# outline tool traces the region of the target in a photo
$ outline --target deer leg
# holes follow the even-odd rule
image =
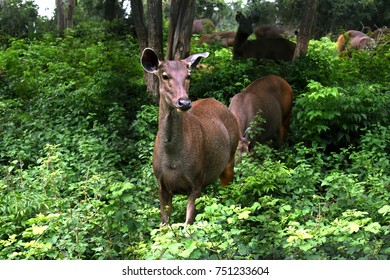
[[[188,199],[186,216],[186,220],[185,223],[188,224],[193,224],[195,220],[196,212],[196,207],[195,203],[197,198],[200,197],[200,191],[194,191],[189,195]]]
[[[233,158],[227,165],[222,173],[219,178],[222,186],[226,186],[233,181],[234,177],[234,156]]]
[[[160,205],[161,223],[164,225],[169,224],[169,220],[171,215],[172,207],[172,194],[170,193],[160,185],[159,188]]]
[[[277,143],[276,143],[279,148],[284,144],[286,143],[287,137],[287,132],[289,128],[290,124],[290,115],[288,115],[288,116],[284,118],[281,126],[280,127],[278,132]]]

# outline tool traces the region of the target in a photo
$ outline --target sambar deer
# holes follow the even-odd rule
[[[192,102],[188,96],[191,72],[202,57],[207,57],[209,53],[194,54],[183,60],[177,60],[159,61],[158,57],[152,49],[147,48],[142,52],[141,63],[146,71],[154,74],[158,77],[160,82],[159,89],[160,93],[158,129],[153,152],[153,170],[158,182],[160,202],[161,220],[163,224],[169,223],[172,207],[172,198],[174,194],[181,194],[188,195],[188,200],[185,223],[190,224],[194,222],[196,214],[195,201],[201,194],[202,189],[207,185],[212,183],[219,178],[222,185],[225,186],[232,182],[234,173],[234,159],[239,139],[238,125],[235,117],[226,106],[212,98],[208,98]]]
[[[192,32],[192,34],[205,34],[213,32],[215,30],[215,26],[212,20],[207,18],[203,18],[205,19],[197,19],[193,21]]]
[[[260,78],[254,81],[240,93],[236,94],[232,99],[229,108],[237,119],[239,125],[240,135],[240,141],[238,147],[238,161],[241,160],[242,153],[248,153],[254,146],[256,142],[264,143],[274,138],[278,147],[282,146],[286,142],[287,132],[289,128],[293,101],[293,95],[292,88],[285,79],[275,75],[269,75]],[[252,140],[248,132],[251,128],[251,125],[259,115],[266,121],[261,125],[262,130],[259,134],[259,129],[251,129],[255,131]]]
[[[280,28],[276,26],[270,25],[262,25],[255,28],[254,32],[256,39],[271,38],[283,38],[283,30]]]
[[[375,46],[375,40],[371,38],[362,32],[355,30],[349,30],[338,37],[337,43],[337,47],[339,56],[347,55],[347,56],[351,55],[349,53],[350,50],[354,50],[367,49],[371,48]]]
[[[252,25],[255,19],[251,17],[246,18],[241,12],[237,12],[236,20],[239,24],[234,44],[233,45],[233,59],[245,59],[249,58],[262,59],[262,58],[271,59],[277,62],[282,61],[292,61],[294,53],[296,44],[284,38],[264,38],[253,40],[248,40],[248,37],[253,33]]]
[[[236,32],[230,31],[222,31],[220,32],[215,32],[210,34],[206,34],[204,35],[199,38],[199,43],[201,44],[206,43],[210,45],[216,42],[218,42],[224,47],[234,46],[233,45],[235,40],[236,34]]]

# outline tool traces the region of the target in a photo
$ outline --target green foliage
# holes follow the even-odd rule
[[[38,19],[38,15],[37,6],[33,1],[11,0],[1,1],[0,10],[0,42],[5,43],[7,36],[16,37],[21,37],[32,36],[36,31],[35,25],[36,25]]]
[[[350,59],[339,58],[334,43],[327,38],[311,42],[308,55],[291,63],[278,65],[268,61],[256,66],[252,61],[231,61],[231,50],[213,46],[193,46],[193,52],[211,51],[210,57],[202,60],[203,68],[194,71],[190,96],[194,98],[213,97],[228,104],[230,98],[258,77],[272,73],[285,77],[294,88],[295,100],[288,144],[279,151],[264,145],[257,145],[254,152],[235,167],[235,181],[228,187],[220,188],[217,182],[205,189],[197,202],[198,213],[194,226],[183,225],[187,199],[183,196],[174,196],[172,226],[159,226],[160,220],[157,184],[152,168],[153,143],[157,130],[158,108],[146,93],[139,61],[139,48],[132,37],[119,38],[107,32],[107,28],[94,23],[69,30],[62,39],[47,34],[40,40],[11,39],[0,55],[0,259],[388,259],[390,252],[390,159],[389,94],[388,90],[389,66],[384,60],[389,55],[387,50],[381,47],[374,51],[354,53]]]

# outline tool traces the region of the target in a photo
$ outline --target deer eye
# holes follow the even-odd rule
[[[165,80],[169,80],[170,78],[168,74],[164,73],[162,75],[162,79]]]

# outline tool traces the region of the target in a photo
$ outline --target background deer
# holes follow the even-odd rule
[[[284,31],[280,28],[276,26],[268,25],[263,25],[255,28],[254,32],[256,39],[271,38],[283,38],[283,35],[282,35]]]
[[[356,49],[354,50],[362,49],[366,49],[371,48],[375,46],[375,41],[371,38],[362,32],[354,30],[350,30],[338,36],[337,45],[339,57],[346,53],[344,52],[349,50]]]
[[[204,43],[211,44],[215,42],[220,42],[222,46],[226,47],[231,46],[233,46],[235,40],[236,34],[236,32],[228,31],[223,31],[219,32],[215,32],[210,34],[206,34],[202,36],[198,39],[200,44]]]
[[[268,75],[254,81],[240,93],[233,96],[229,108],[236,117],[239,125],[240,135],[240,140],[238,152],[240,161],[242,153],[250,151],[257,142],[263,143],[274,138],[276,139],[276,145],[280,146],[286,141],[288,128],[289,128],[293,99],[293,94],[291,86],[281,77],[274,75]],[[261,133],[256,133],[257,129],[253,129],[255,134],[251,140],[249,130],[252,122],[255,121],[258,115],[261,115],[265,122],[262,125],[262,129]]]
[[[188,195],[188,200],[186,216],[186,224],[193,224],[196,214],[195,201],[201,194],[202,188],[220,178],[221,185],[225,186],[233,180],[235,153],[239,139],[239,133],[236,119],[226,106],[214,99],[209,98],[196,101],[192,103],[188,96],[191,71],[202,57],[207,57],[208,53],[194,54],[183,60],[177,61],[159,61],[155,52],[148,48],[142,52],[141,63],[145,70],[158,76],[160,83],[160,93],[158,131],[155,142],[153,156],[153,169],[158,182],[159,189],[161,216],[161,223],[168,224],[172,209],[172,198],[174,194],[183,194]]]
[[[207,18],[203,19],[198,19],[193,21],[192,32],[192,34],[204,34],[211,33],[215,30],[215,26],[212,20]]]
[[[253,40],[248,40],[248,37],[253,33],[252,26],[253,22],[257,19],[250,17],[246,18],[241,12],[238,12],[236,16],[236,20],[239,24],[235,40],[233,47],[233,58],[236,59],[242,58],[243,59],[252,58],[259,59],[263,58],[270,59],[277,61],[283,60],[284,61],[292,61],[294,53],[296,44],[284,38],[270,37],[272,38],[264,38]]]

